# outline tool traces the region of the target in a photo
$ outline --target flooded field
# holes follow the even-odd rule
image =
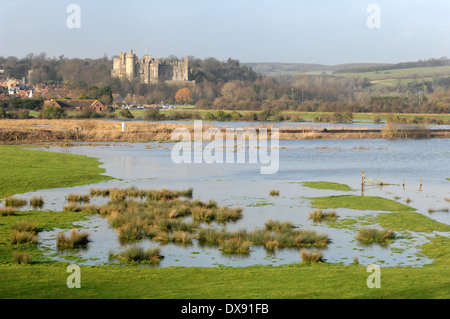
[[[360,264],[366,265],[376,263],[388,266],[405,265],[422,266],[433,261],[419,254],[416,246],[427,241],[429,234],[413,233],[400,233],[394,242],[385,247],[377,245],[363,246],[355,239],[358,225],[350,227],[334,227],[328,223],[315,223],[307,217],[312,210],[310,197],[337,195],[359,195],[384,197],[405,204],[406,200],[419,213],[445,224],[450,224],[450,213],[443,211],[429,212],[429,209],[449,208],[450,184],[449,177],[450,139],[420,140],[374,140],[281,140],[279,146],[279,171],[274,175],[260,175],[260,164],[175,164],[171,158],[172,143],[99,143],[95,146],[85,146],[61,147],[53,146],[36,148],[42,150],[84,155],[99,158],[108,175],[116,179],[98,184],[57,189],[45,190],[19,195],[22,199],[41,195],[46,203],[44,209],[61,211],[69,193],[88,194],[90,188],[125,188],[182,190],[193,188],[193,198],[204,201],[215,200],[219,206],[243,207],[243,218],[225,226],[215,225],[219,230],[223,227],[232,231],[243,229],[250,230],[263,227],[268,218],[279,221],[289,221],[301,229],[309,229],[328,235],[332,242],[321,251],[326,262],[349,264],[357,258]],[[216,248],[204,247],[195,240],[187,247],[172,244],[162,245],[158,242],[146,239],[136,243],[143,247],[161,247],[161,254],[164,258],[157,267],[182,266],[216,267],[221,266],[277,265],[301,262],[300,250],[292,248],[279,249],[270,254],[261,246],[252,246],[250,255],[224,255]],[[102,265],[111,262],[108,257],[122,248],[115,231],[104,217],[93,215],[89,220],[77,223],[89,233],[91,241],[86,249],[74,252],[57,252],[55,237],[60,230],[39,233],[40,248],[46,249],[48,255],[57,260],[65,260],[76,257],[79,264]],[[376,215],[380,211],[372,211],[337,208],[338,220],[351,219],[362,221],[368,217]],[[352,191],[339,191],[308,188],[301,184],[306,181],[326,181],[346,184],[351,187]],[[368,185],[361,190],[361,174],[363,170],[368,178],[381,179],[389,185],[381,187]],[[106,198],[94,198],[90,204],[105,204]],[[279,190],[279,196],[269,196],[270,190]]]

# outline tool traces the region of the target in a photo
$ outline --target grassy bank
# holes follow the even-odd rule
[[[67,187],[86,184],[97,183],[111,178],[102,174],[106,171],[99,167],[100,163],[97,159],[79,155],[65,154],[34,150],[19,147],[2,145],[0,148],[0,198],[10,195],[34,191],[40,189]]]
[[[156,141],[169,142],[181,139],[180,134],[172,136],[176,129],[187,129],[191,134],[193,140],[194,123],[184,124],[160,122],[139,121],[127,122],[126,129],[122,130],[122,121],[94,120],[76,120],[65,119],[61,120],[0,120],[0,144],[40,144],[57,142],[69,147],[71,142],[152,142]],[[340,128],[324,130],[318,129],[308,124],[300,127],[287,125],[279,129],[279,140],[308,139],[371,139],[388,138],[392,135],[387,135],[381,130],[349,128]],[[448,138],[450,133],[446,130],[424,130],[419,136],[427,138]],[[416,138],[417,130],[412,128],[402,130],[401,138]],[[272,125],[268,123],[260,123],[256,128],[267,128],[270,133]],[[256,125],[250,122],[241,128],[245,130]],[[209,128],[214,128],[205,122],[202,127],[204,132]],[[226,139],[226,127],[221,127],[222,137]]]
[[[334,182],[320,181],[308,181],[306,182],[302,182],[302,185],[306,187],[318,189],[334,190],[343,191],[350,191],[354,190],[350,187],[348,185]]]
[[[311,200],[312,207],[321,209],[334,208],[344,208],[361,210],[390,211],[414,211],[415,209],[411,207],[386,198],[373,196],[365,196],[347,195],[342,196],[336,196],[318,197],[310,198]]]

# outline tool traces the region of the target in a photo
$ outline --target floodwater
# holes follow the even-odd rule
[[[450,177],[450,139],[412,140],[283,140],[279,141],[279,171],[274,174],[264,175],[260,173],[261,163],[195,164],[175,164],[171,157],[171,150],[175,143],[107,143],[103,146],[46,147],[41,150],[84,155],[99,158],[108,175],[117,179],[98,184],[38,191],[20,195],[17,197],[43,196],[46,204],[44,209],[60,211],[66,203],[67,193],[89,194],[89,188],[128,187],[132,186],[143,189],[166,189],[179,190],[193,188],[193,198],[207,201],[213,199],[221,206],[243,207],[243,219],[225,226],[229,230],[262,228],[268,219],[291,222],[302,229],[311,229],[328,235],[332,242],[321,251],[325,260],[332,263],[351,264],[356,256],[361,265],[377,264],[388,266],[421,266],[433,262],[418,251],[417,246],[428,241],[429,233],[399,233],[399,238],[385,248],[378,245],[362,246],[355,239],[358,225],[351,229],[328,227],[326,223],[317,224],[308,219],[307,213],[312,211],[308,197],[336,195],[361,195],[361,171],[369,178],[383,180],[388,186],[366,186],[363,194],[367,196],[379,196],[405,203],[406,198],[411,199],[410,205],[420,213],[442,223],[450,224],[450,212],[427,213],[429,208],[449,208],[450,184],[446,179]],[[217,267],[222,266],[277,265],[297,263],[301,261],[299,249],[281,249],[272,254],[267,253],[262,246],[253,246],[248,256],[225,256],[216,248],[201,247],[195,240],[192,245],[186,247],[170,244],[161,246],[161,253],[164,257],[158,267],[181,266]],[[115,232],[104,217],[92,216],[88,221],[78,222],[90,235],[91,241],[86,249],[77,252],[61,253],[54,258],[61,261],[68,255],[79,256],[78,264],[102,265],[109,263],[108,257],[110,252],[117,253],[122,249]],[[349,185],[354,190],[349,192],[313,189],[302,186],[302,181],[331,181]],[[60,230],[39,233],[41,248],[47,248],[49,256],[56,252],[56,235]],[[376,215],[378,211],[364,211],[338,208],[339,219]],[[136,243],[145,247],[155,247],[161,244],[148,239]],[[279,197],[268,196],[272,189],[279,190]],[[90,203],[94,204],[105,199],[97,198]]]

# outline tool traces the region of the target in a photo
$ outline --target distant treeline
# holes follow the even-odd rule
[[[431,67],[446,66],[450,65],[450,59],[444,58],[436,59],[420,60],[416,62],[403,62],[395,64],[390,64],[380,65],[368,67],[361,67],[338,70],[334,71],[333,74],[346,73],[360,73],[371,72],[384,71],[396,69],[416,68],[421,67]]]

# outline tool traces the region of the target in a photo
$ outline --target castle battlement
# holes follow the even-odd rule
[[[189,81],[189,64],[187,56],[184,60],[170,60],[154,58],[151,55],[145,54],[143,58],[138,59],[131,49],[128,53],[121,52],[119,56],[113,58],[113,68],[111,72],[111,77],[116,77],[121,79],[134,80],[138,79],[142,83],[148,84],[169,81],[184,82]]]

